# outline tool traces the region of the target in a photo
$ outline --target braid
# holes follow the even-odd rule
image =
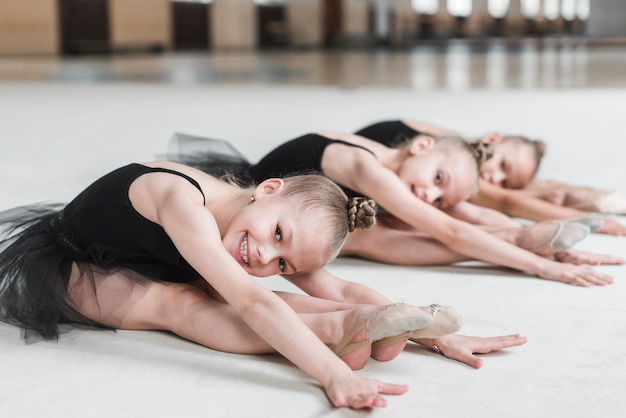
[[[328,240],[327,262],[335,258],[340,252],[350,232],[356,229],[362,229],[374,226],[376,219],[377,207],[373,200],[362,198],[349,199],[339,186],[327,177],[317,174],[289,176],[285,178],[285,186],[282,192],[287,199],[293,199],[292,204],[297,207],[297,211],[303,222],[307,218],[307,224],[315,224],[320,240]]]
[[[542,161],[540,160],[544,157],[546,150],[546,145],[544,141],[540,140],[531,140],[531,142],[534,148],[537,161]]]
[[[372,227],[376,223],[377,205],[372,199],[361,197],[355,197],[350,199],[347,205],[348,223],[349,232],[352,232],[356,229],[364,229]]]
[[[476,161],[479,168],[479,170],[483,163],[492,157],[494,150],[492,144],[485,143],[480,141],[472,142],[468,144],[471,151]]]

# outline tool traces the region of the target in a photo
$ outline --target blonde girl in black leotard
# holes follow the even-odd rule
[[[469,201],[478,205],[494,209],[510,216],[524,218],[536,221],[577,218],[585,216],[589,216],[588,212],[597,212],[609,214],[626,214],[626,198],[617,191],[610,191],[588,186],[576,186],[553,180],[538,179],[536,175],[545,153],[546,146],[544,142],[517,135],[504,135],[494,132],[484,136],[478,140],[492,147],[492,157],[483,163],[480,169],[480,191],[470,197]],[[358,130],[356,134],[387,145],[395,141],[408,140],[419,135],[459,135],[454,132],[433,124],[414,120],[389,120],[374,123]],[[626,235],[626,227],[613,218],[603,217],[603,223],[594,232],[613,235]]]
[[[236,353],[280,352],[322,385],[333,405],[357,408],[386,406],[383,394],[403,394],[408,388],[359,377],[350,369],[360,367],[370,358],[372,341],[390,341],[394,349],[405,344],[393,337],[417,331],[436,336],[456,331],[461,322],[452,308],[415,307],[403,304],[357,304],[268,291],[249,277],[279,274],[287,278],[320,269],[337,255],[350,229],[372,226],[376,211],[372,201],[365,199],[348,200],[337,186],[323,176],[300,176],[284,179],[272,178],[248,188],[235,187],[190,167],[168,162],[160,162],[125,166],[98,180],[62,209],[34,206],[0,212],[0,225],[4,234],[0,246],[0,319],[47,338],[58,338],[58,322],[82,323],[109,328],[167,330],[213,349]],[[333,281],[322,289],[308,288],[312,296],[324,296],[336,284],[347,290],[350,284]],[[522,344],[520,338],[507,346]]]

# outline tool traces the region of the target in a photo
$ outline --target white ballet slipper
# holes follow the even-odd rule
[[[580,217],[567,220],[566,222],[574,222],[584,224],[590,228],[590,232],[594,232],[601,228],[604,224],[604,219],[600,217],[596,216],[588,216],[584,217]]]
[[[373,351],[379,350],[395,344],[402,340],[409,338],[437,338],[457,332],[461,328],[463,321],[461,315],[450,306],[444,306],[437,304],[432,304],[430,307],[431,311],[432,323],[425,327],[393,336],[384,338],[374,342],[371,347]]]
[[[333,351],[340,357],[344,356],[374,341],[375,341],[411,332],[426,327],[432,323],[433,319],[433,315],[425,312],[418,307],[402,303],[397,303],[381,307],[363,323],[358,325],[345,335],[343,339],[334,347]],[[364,329],[367,337],[365,340],[357,342],[351,342],[354,337]]]
[[[558,227],[556,232],[549,244],[549,249],[553,254],[570,248],[589,235],[591,231],[590,227],[582,223],[574,222],[562,221],[558,223]]]

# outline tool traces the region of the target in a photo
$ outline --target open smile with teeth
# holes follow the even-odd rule
[[[241,242],[239,250],[241,258],[245,264],[249,264],[248,251],[248,235],[246,232]]]

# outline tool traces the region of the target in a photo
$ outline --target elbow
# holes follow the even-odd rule
[[[233,301],[229,301],[229,303],[246,323],[253,328],[255,328],[255,324],[272,312],[274,305],[273,294],[269,291],[261,291],[257,292],[247,292],[239,296]]]
[[[449,248],[459,253],[463,253],[467,247],[468,243],[472,243],[475,239],[475,236],[473,232],[476,227],[470,224],[462,222],[459,222],[453,227],[445,231],[442,237],[441,242]]]

